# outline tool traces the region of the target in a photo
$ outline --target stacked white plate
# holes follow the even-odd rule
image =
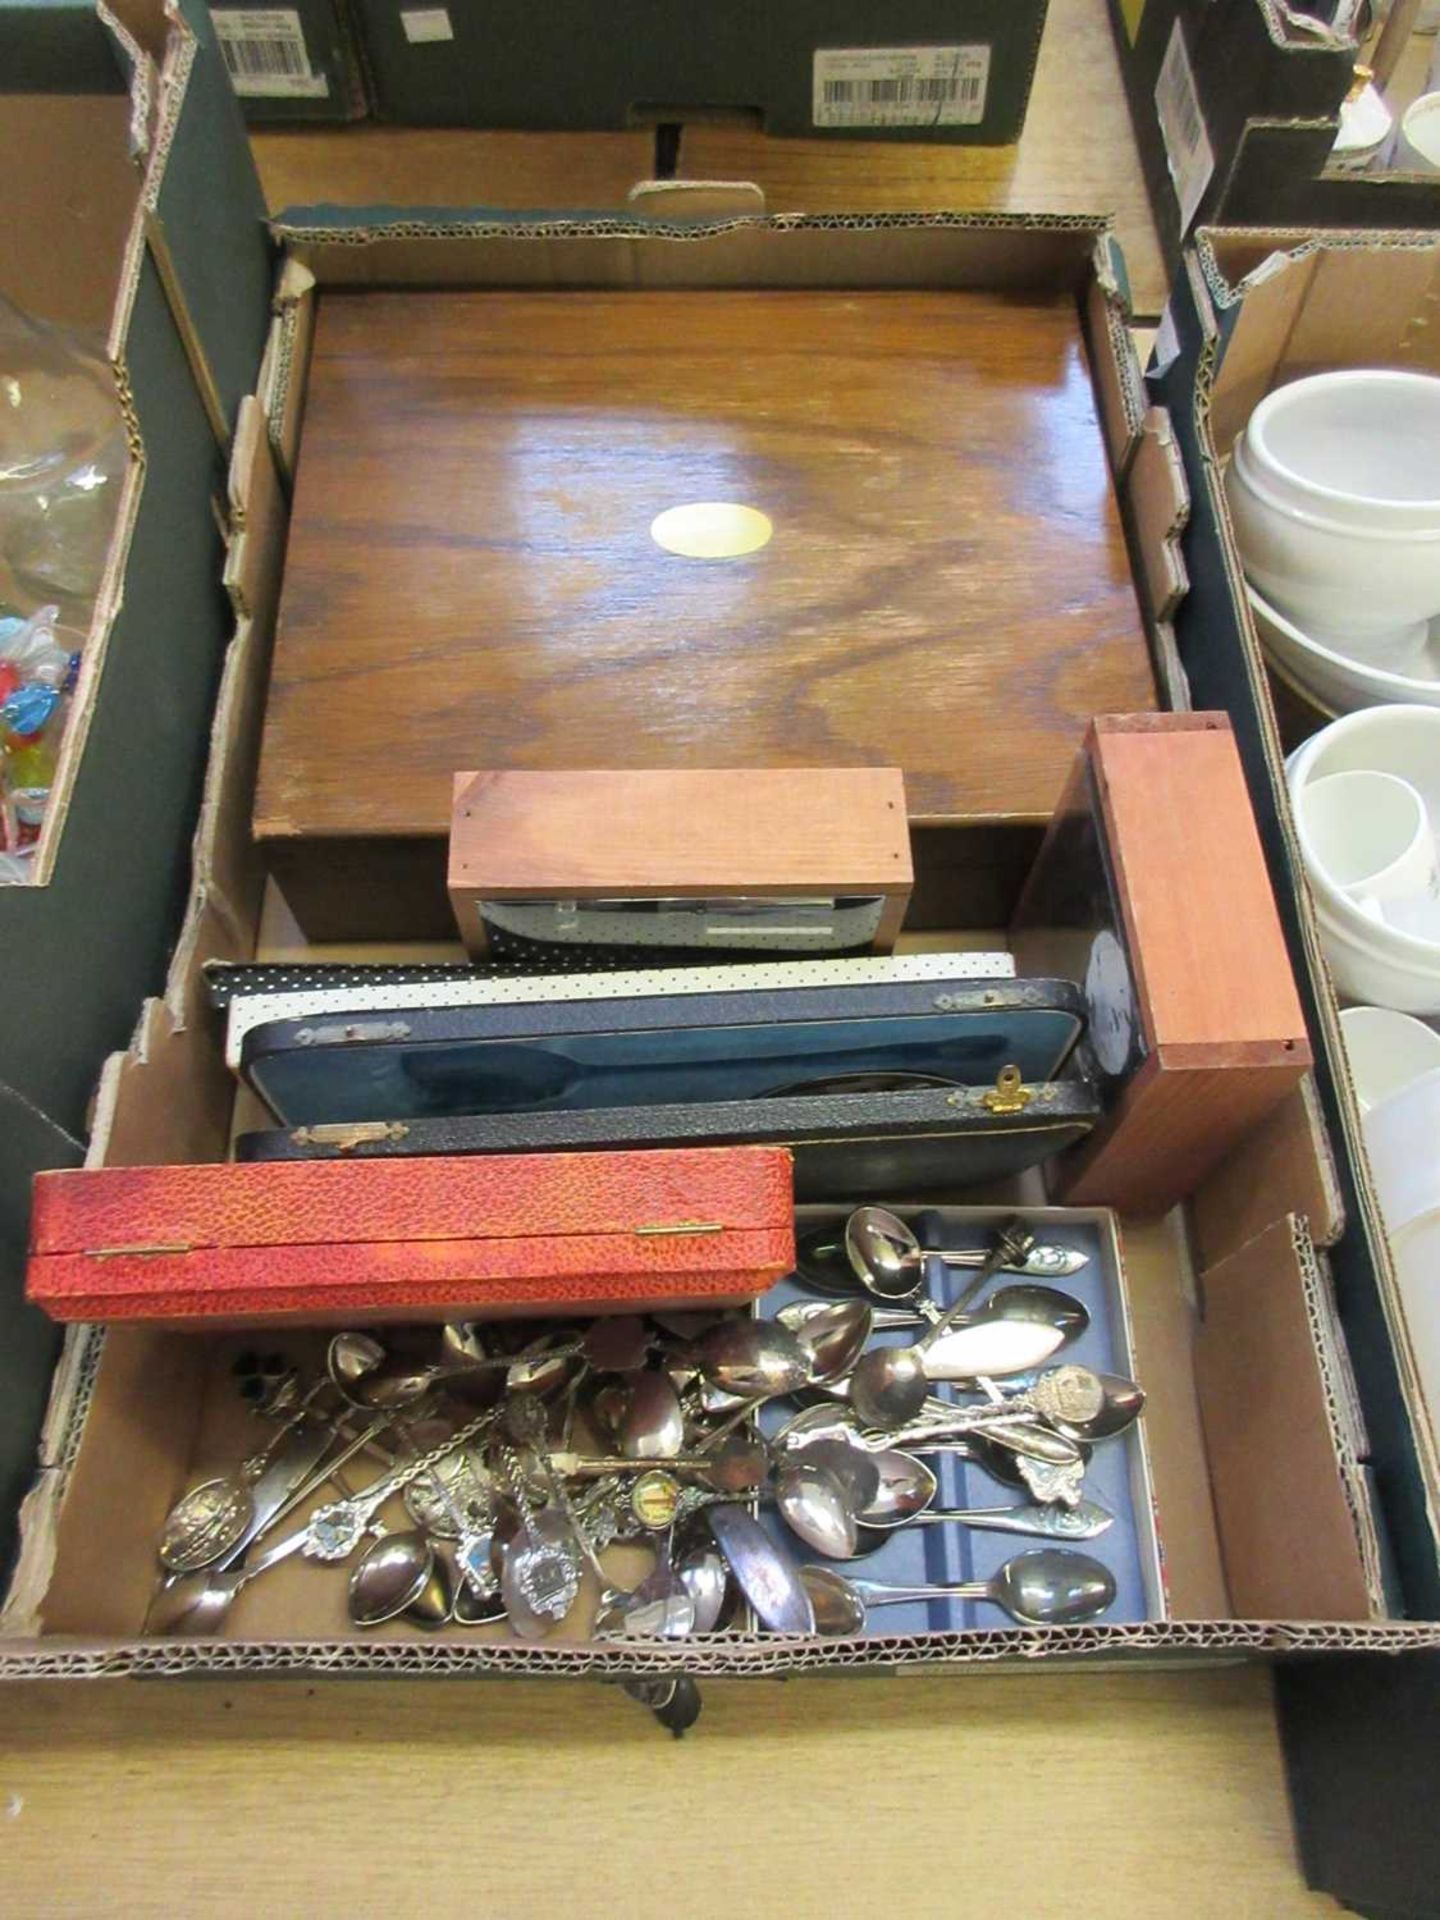
[[[1369,707],[1395,703],[1440,706],[1440,619],[1431,622],[1429,642],[1420,659],[1423,678],[1395,674],[1350,656],[1310,636],[1266,602],[1255,588],[1247,586],[1247,594],[1261,647],[1275,675],[1329,718]]]

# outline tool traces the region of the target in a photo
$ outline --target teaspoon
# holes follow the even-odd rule
[[[1040,1247],[1032,1234],[1011,1239],[997,1251],[983,1252],[923,1248],[907,1224],[887,1209],[869,1204],[856,1209],[845,1225],[845,1248],[853,1273],[873,1294],[893,1302],[910,1298],[918,1282],[923,1286],[926,1260],[935,1258],[950,1266],[977,1270],[957,1302],[961,1307],[977,1294],[991,1275],[1004,1269],[1037,1277],[1062,1278],[1088,1264],[1085,1256],[1063,1247]]]
[[[899,1586],[846,1578],[828,1567],[805,1565],[800,1577],[814,1609],[816,1630],[823,1634],[856,1634],[864,1631],[869,1606],[947,1599],[995,1605],[1023,1624],[1047,1625],[1077,1624],[1097,1617],[1115,1602],[1116,1584],[1108,1568],[1091,1557],[1062,1549],[1044,1548],[1018,1554],[1004,1564],[991,1581],[939,1585]]]

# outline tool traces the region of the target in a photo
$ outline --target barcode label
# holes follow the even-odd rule
[[[1182,235],[1189,229],[1215,168],[1215,158],[1204,121],[1179,18],[1173,26],[1155,92],[1156,108],[1169,170],[1179,205]]]
[[[990,56],[989,45],[979,46],[818,50],[813,57],[812,124],[822,128],[978,125],[984,118]]]
[[[299,12],[289,9],[234,10],[218,8],[211,12],[221,51],[237,94],[246,97],[325,97],[329,91],[328,80],[312,70]]]

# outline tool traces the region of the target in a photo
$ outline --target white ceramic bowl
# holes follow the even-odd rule
[[[1436,1209],[1390,1235],[1401,1305],[1431,1429],[1440,1443],[1440,1209]]]
[[[1439,1066],[1412,1079],[1365,1116],[1363,1133],[1377,1197],[1392,1236],[1428,1214],[1440,1212],[1440,1070]],[[1434,1279],[1440,1299],[1440,1276]]]
[[[1393,952],[1382,942],[1386,929],[1360,915],[1343,917],[1328,908],[1311,875],[1320,933],[1337,992],[1344,1001],[1382,1006],[1418,1016],[1440,1015],[1440,949],[1431,948],[1427,956]],[[1430,943],[1411,942],[1416,947]]]
[[[1431,92],[1417,98],[1402,117],[1394,155],[1394,166],[1404,171],[1440,175],[1440,92]]]
[[[1440,1067],[1409,1081],[1364,1117],[1367,1156],[1394,1257],[1400,1298],[1430,1421],[1440,1438]]]
[[[1247,576],[1276,608],[1308,633],[1390,671],[1403,671],[1426,642],[1428,622],[1440,606],[1440,376],[1388,370],[1350,370],[1311,376],[1275,390],[1259,403],[1235,445],[1226,477],[1226,495]]]
[[[1314,735],[1292,754],[1287,763],[1287,778],[1303,855],[1323,939],[1338,991],[1348,999],[1416,1014],[1440,1014],[1440,945],[1371,919],[1330,881],[1307,843],[1299,795],[1306,782],[1337,772],[1368,768],[1394,773],[1420,790],[1432,822],[1440,822],[1440,708],[1408,705],[1373,707],[1341,717]]]
[[[1342,1011],[1340,1020],[1350,1072],[1363,1116],[1428,1072],[1440,1069],[1440,1032],[1409,1016],[1383,1007],[1360,1005]]]
[[[1332,716],[1389,703],[1440,705],[1440,616],[1431,622],[1427,646],[1419,658],[1424,665],[1433,665],[1434,672],[1423,677],[1401,675],[1351,657],[1320,642],[1272,607],[1253,586],[1246,589],[1262,650],[1284,680]]]

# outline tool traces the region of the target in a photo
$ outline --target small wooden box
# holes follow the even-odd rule
[[[455,775],[448,882],[452,904],[468,952],[483,957],[501,937],[579,950],[653,948],[658,962],[698,950],[805,955],[892,950],[908,903],[913,877],[903,776],[892,768],[670,771],[468,772]]]
[[[1097,717],[1017,907],[1010,938],[1021,973],[1062,973],[1085,984],[1090,1047],[1110,1104],[1109,1114],[1076,1152],[1051,1164],[1051,1192],[1069,1205],[1106,1204],[1128,1212],[1155,1213],[1175,1205],[1294,1085],[1312,1063],[1303,1015],[1230,722],[1222,713]]]

